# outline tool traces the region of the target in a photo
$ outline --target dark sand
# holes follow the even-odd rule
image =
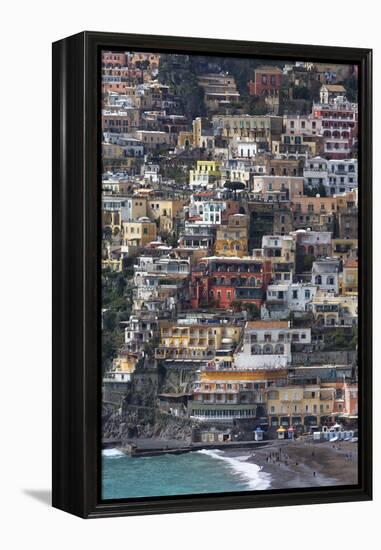
[[[271,489],[284,489],[308,487],[342,485],[356,485],[358,481],[357,442],[315,442],[308,440],[286,440],[269,442],[267,446],[251,451],[252,455],[247,460],[262,467],[262,471],[271,474]],[[236,455],[238,451],[230,450],[225,451],[231,456]],[[242,455],[242,448],[240,454]]]

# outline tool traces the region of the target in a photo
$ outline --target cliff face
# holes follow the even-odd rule
[[[178,368],[172,369],[141,367],[135,371],[131,378],[126,395],[123,401],[121,408],[116,410],[111,407],[104,407],[102,416],[103,432],[103,438],[121,439],[123,443],[132,438],[139,438],[180,439],[186,441],[190,441],[193,427],[195,423],[186,417],[176,417],[159,410],[157,394],[168,392],[189,392],[196,375],[195,370]]]

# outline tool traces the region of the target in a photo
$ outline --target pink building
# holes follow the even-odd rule
[[[357,148],[357,140],[358,118],[357,105],[336,99],[334,102],[327,104],[314,104],[312,113],[313,117],[321,122],[321,130],[323,134],[324,144],[324,151],[322,157],[329,159],[337,159],[352,158]]]

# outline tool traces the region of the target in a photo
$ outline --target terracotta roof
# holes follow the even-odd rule
[[[345,262],[344,267],[345,268],[358,268],[358,260],[356,259],[349,259]]]
[[[333,92],[339,92],[346,91],[345,87],[341,85],[324,85],[327,90]]]
[[[262,321],[251,321],[247,322],[247,328],[252,329],[282,329],[289,328],[289,322],[287,321],[264,321],[260,320]]]

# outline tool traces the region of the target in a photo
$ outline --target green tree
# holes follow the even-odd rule
[[[190,121],[196,117],[205,115],[204,96],[204,92],[198,83],[196,61],[191,58],[193,56],[168,54],[164,54],[161,58],[159,67],[158,78],[161,83],[171,86],[175,94],[179,99],[182,105],[181,112],[185,114]]]
[[[353,73],[343,81],[343,84],[346,90],[346,96],[349,102],[357,102],[358,100],[358,82],[356,77]]]

